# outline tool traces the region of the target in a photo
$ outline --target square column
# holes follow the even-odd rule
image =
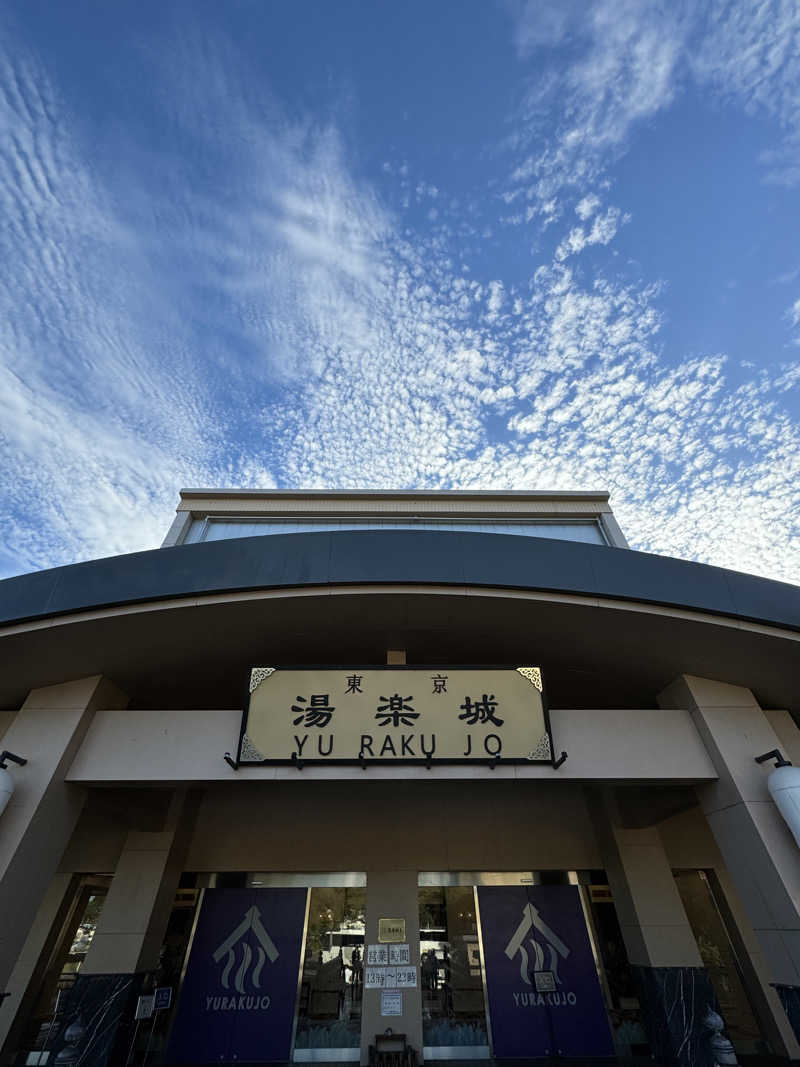
[[[417,1050],[418,1061],[422,1061],[423,1048],[422,1025],[422,1007],[419,971],[419,915],[417,870],[392,870],[369,871],[367,875],[366,918],[364,964],[366,970],[366,945],[378,943],[378,923],[380,918],[404,919],[406,926],[406,942],[410,947],[410,964],[417,967],[417,987],[402,990],[403,1015],[395,1017],[382,1017],[380,1013],[381,1003],[381,990],[363,988],[362,1012],[361,1065],[367,1065],[369,1045],[373,1043],[376,1034],[383,1034],[388,1026],[396,1033],[405,1033],[408,1044]]]
[[[59,920],[63,921],[63,913],[73,879],[71,873],[61,873],[56,875],[45,893],[33,923],[8,981],[8,996],[0,1005],[0,1065],[12,1064],[17,1040],[21,1032],[24,1019],[35,1001],[35,996],[25,997],[31,981],[37,989],[36,976],[41,976],[44,966],[42,956],[46,961],[48,942],[54,929],[60,925]]]
[[[28,760],[25,767],[8,766],[16,784],[14,794],[0,821],[0,992],[7,991],[7,983],[85,803],[86,790],[64,780],[97,708],[124,708],[128,699],[109,681],[96,676],[32,691],[3,738],[2,747]]]
[[[199,794],[182,789],[172,795],[162,829],[157,832],[129,831],[89,950],[66,1002],[61,1030],[53,1043],[53,1053],[74,1054],[84,1067],[101,1067],[124,1059],[131,1039],[135,1001],[158,964],[160,953],[194,824]]]
[[[708,1042],[713,1032],[702,1024],[710,1007],[716,1009],[716,1000],[710,980],[704,966],[657,828],[636,829],[626,828],[620,816],[611,791],[597,792],[591,797],[590,808],[629,961],[637,984],[649,1040],[656,1059],[670,1067],[694,1067],[715,1062]]]
[[[767,783],[770,767],[756,764],[755,757],[783,744],[749,689],[684,674],[659,695],[661,707],[689,709],[719,776],[716,782],[697,788],[698,799],[760,944],[772,978],[796,1037],[800,1037],[800,850],[768,792]]]

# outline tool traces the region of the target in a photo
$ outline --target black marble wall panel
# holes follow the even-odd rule
[[[57,1067],[104,1067],[125,1063],[129,1044],[133,1034],[135,1007],[143,975],[79,975],[65,1000],[63,1020],[53,1046],[54,1057],[49,1061]]]
[[[715,1063],[731,1062],[720,1055],[720,1046],[728,1043],[720,1031],[723,1025],[714,991],[705,968],[691,967],[657,968],[634,966],[632,970],[639,990],[641,1006],[651,1048],[656,1060],[666,1067],[714,1067]]]
[[[794,986],[776,984],[775,988],[779,996],[795,1035],[800,1042],[800,987]]]

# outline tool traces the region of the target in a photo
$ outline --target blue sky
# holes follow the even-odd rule
[[[632,546],[800,583],[800,0],[685,3],[450,0],[396,2],[139,2],[7,0],[0,13],[0,446],[3,474],[0,576],[158,545],[169,524],[180,486],[544,489],[606,489]]]

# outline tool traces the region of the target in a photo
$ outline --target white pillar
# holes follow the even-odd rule
[[[364,962],[366,966],[366,946],[378,942],[378,918],[405,919],[406,941],[410,947],[410,963],[419,969],[419,926],[418,875],[415,869],[367,871],[365,947]],[[363,992],[362,1015],[361,1064],[368,1064],[368,1050],[376,1034],[383,1033],[388,1025],[397,1033],[405,1033],[408,1043],[417,1050],[418,1061],[422,1061],[422,1008],[420,982],[418,977],[417,988],[403,989],[403,1013],[401,1017],[382,1018],[380,1014],[381,990],[365,988]]]
[[[28,760],[26,767],[8,766],[15,781],[15,791],[0,821],[0,992],[6,991],[10,976],[83,807],[86,790],[63,781],[96,709],[125,707],[127,700],[113,684],[97,676],[32,691],[3,738],[3,747]]]
[[[39,968],[41,958],[72,883],[73,876],[67,872],[56,875],[45,893],[31,927],[7,984],[9,995],[0,1006],[0,1064],[10,1063],[13,1052],[14,1034],[7,1049],[4,1046],[21,1005],[28,986]],[[27,1002],[32,1003],[31,997]]]
[[[170,802],[163,828],[157,832],[129,831],[90,946],[80,971],[80,975],[128,975],[155,969],[184,864],[189,838],[193,830],[197,798],[195,793],[177,789]]]
[[[629,961],[637,987],[643,1016],[653,1054],[665,1067],[694,1067],[702,1061],[709,1034],[703,1023],[708,1007],[715,1002],[713,989],[704,966],[657,828],[626,828],[619,813],[612,790],[597,790],[590,800],[590,808]]]
[[[758,766],[754,757],[781,746],[780,738],[749,689],[684,674],[660,694],[658,703],[665,708],[688,708],[718,773],[718,781],[697,788],[698,798],[764,954],[772,979],[796,1036],[800,1034],[800,851],[766,788],[770,765]]]

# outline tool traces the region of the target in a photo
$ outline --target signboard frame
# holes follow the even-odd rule
[[[305,757],[301,759],[294,753],[291,758],[268,757],[255,758],[248,750],[247,731],[251,694],[251,672],[263,668],[249,667],[245,681],[240,729],[235,760],[226,752],[225,758],[235,771],[241,766],[293,766],[300,770],[305,766],[338,765],[353,765],[365,768],[369,765],[420,765],[430,768],[433,764],[452,765],[483,765],[493,768],[499,765],[547,765],[557,769],[564,761],[567,754],[563,753],[557,758],[553,740],[549,706],[543,672],[538,666],[539,683],[536,687],[540,694],[545,735],[547,739],[550,755],[542,757],[531,755],[521,757],[501,755],[465,757],[433,756],[403,758],[349,757]],[[440,674],[450,671],[515,671],[532,669],[528,664],[494,664],[379,665],[371,664],[285,664],[267,669],[271,672],[276,671],[288,672],[341,671],[355,674],[359,671],[407,671],[417,675],[426,672]]]

